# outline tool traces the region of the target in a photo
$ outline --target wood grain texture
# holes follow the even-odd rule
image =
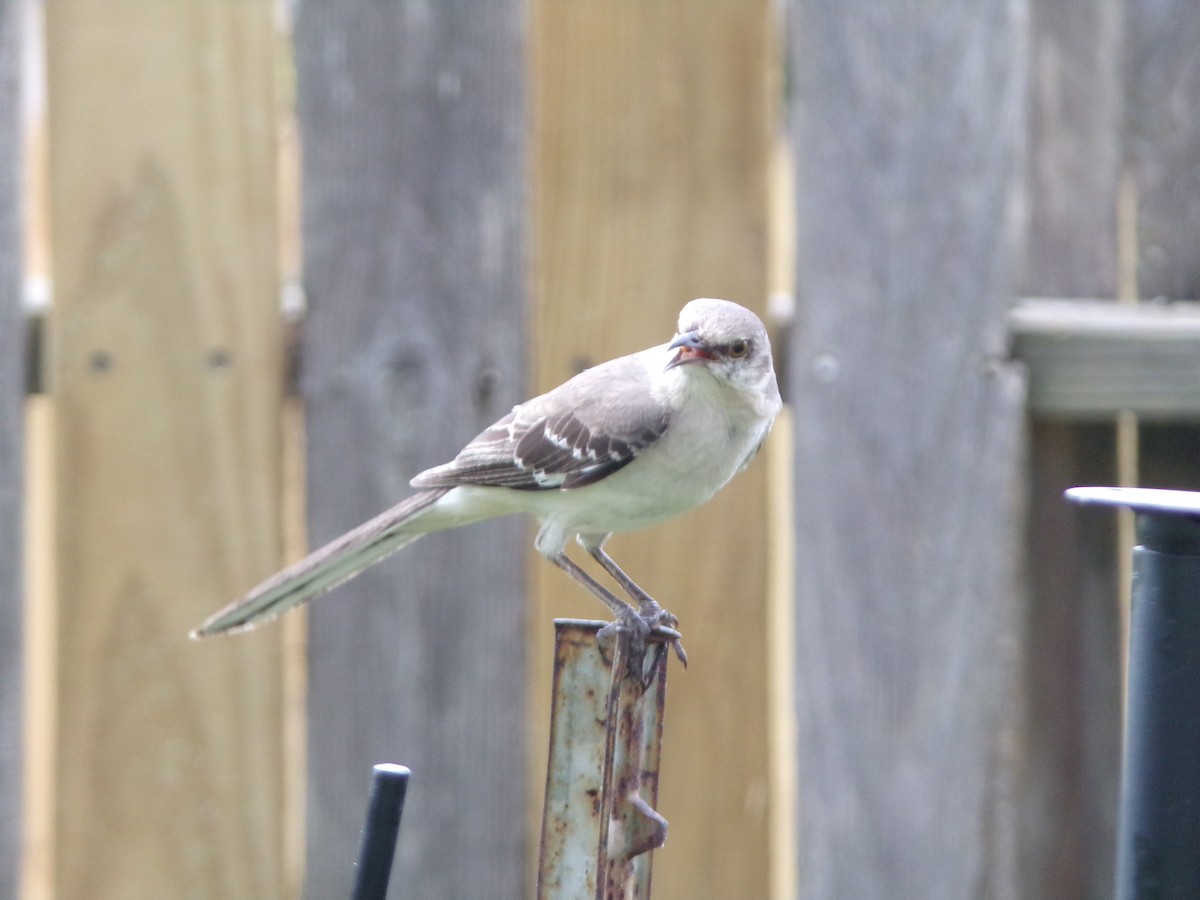
[[[1159,0],[1149,3],[1131,4],[1126,8],[1128,101],[1126,159],[1136,194],[1137,260],[1137,294],[1143,298],[1200,299],[1200,263],[1196,235],[1200,233],[1200,123],[1191,111],[1200,108],[1200,7],[1182,0]],[[1196,465],[1200,428],[1194,425],[1160,425],[1141,428],[1140,479],[1145,486],[1196,489],[1200,486]]]
[[[766,2],[620,2],[540,0],[532,5],[534,102],[534,366],[537,389],[548,389],[585,366],[666,340],[674,333],[679,308],[694,296],[725,297],[763,311],[767,271],[767,177],[773,118],[772,6]],[[790,800],[772,792],[768,757],[766,630],[767,626],[766,469],[760,460],[703,509],[647,531],[613,538],[610,551],[626,570],[679,616],[692,664],[673,675],[665,725],[658,810],[671,822],[669,842],[654,859],[654,897],[767,897],[769,804]],[[537,562],[533,622],[537,666],[549,664],[553,616],[604,616],[601,606],[552,568]],[[543,712],[550,684],[548,667],[534,678],[535,712]],[[535,742],[534,771],[545,765],[544,738]]]
[[[1026,540],[1029,600],[1022,632],[1024,660],[1021,669],[1027,714],[1022,732],[1025,749],[1020,790],[1022,895],[1080,900],[1111,895],[1120,755],[1122,634],[1115,557],[1117,516],[1084,516],[1063,501],[1062,490],[1074,484],[1117,483],[1116,440],[1111,414],[1108,423],[1083,425],[1043,418],[1030,431],[1030,485]],[[1095,297],[1115,300],[1119,295],[1118,212],[1123,114],[1121,51],[1124,43],[1121,4],[1030,0],[1030,101],[1026,185],[1029,211],[1021,292],[1042,297]],[[1030,402],[1033,413],[1056,411],[1040,409],[1041,380],[1036,364],[1030,373]],[[1093,370],[1109,372],[1110,353],[1098,351]]]
[[[55,639],[57,714],[54,861],[57,897],[280,897],[282,811],[280,633],[276,630],[233,640],[189,644],[186,633],[202,616],[275,569],[280,559],[280,411],[283,373],[276,264],[274,35],[270,3],[215,0],[184,5],[115,0],[101,5],[67,0],[46,7],[51,261],[56,303],[49,330],[56,453],[55,564],[59,603]]]
[[[21,861],[22,785],[23,587],[22,568],[24,395],[25,391],[25,331],[21,305],[21,243],[19,226],[21,210],[20,97],[18,25],[20,4],[0,0],[0,896],[17,897]]]
[[[466,442],[523,398],[524,34],[519,2],[380,3],[375,0],[303,0],[296,15],[298,98],[303,155],[304,276],[310,307],[303,357],[302,392],[307,404],[309,538],[314,547],[408,495],[408,481],[418,470],[450,459]],[[395,761],[413,769],[394,870],[395,890],[411,897],[525,897],[525,735],[523,569],[527,532],[514,519],[428,537],[311,608],[309,653],[308,897],[343,897],[348,889],[372,764]]]
[[[798,206],[797,315],[790,384],[795,417],[800,898],[1020,898],[1015,798],[1020,707],[1015,669],[1022,607],[1017,568],[1022,520],[1023,386],[1019,371],[1003,363],[1006,310],[1014,295],[1019,243],[1020,156],[1026,99],[1023,3],[892,4],[815,0],[800,4],[789,33]]]
[[[1200,97],[1200,9],[1185,0],[1155,0],[1126,6],[1126,120],[1125,163],[1134,179],[1137,202],[1138,292],[1139,298],[1200,299],[1200,255],[1196,251],[1196,235],[1200,222],[1200,124],[1192,113]]]
[[[1119,610],[1116,517],[1083,514],[1062,501],[1065,488],[1080,484],[1109,484],[1115,480],[1115,431],[1111,423],[1069,424],[1052,420],[1035,420],[1030,429],[1030,497],[1026,539],[1030,600],[1023,626],[1023,663],[1021,669],[1027,716],[1022,730],[1024,750],[1020,791],[1021,836],[1020,853],[1023,896],[1084,900],[1111,895],[1120,757],[1123,635]]]
[[[1025,259],[1019,290],[1025,296],[1116,298],[1117,194],[1122,154],[1121,119],[1123,109],[1121,92],[1122,4],[1090,2],[1086,0],[1030,0],[1028,163],[1026,174],[1028,209]]]

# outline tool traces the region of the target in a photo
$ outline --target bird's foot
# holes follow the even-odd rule
[[[615,620],[602,628],[597,635],[598,642],[607,658],[612,650],[604,651],[605,646],[611,648],[617,633],[629,633],[629,671],[641,680],[646,687],[652,679],[658,662],[669,643],[680,660],[686,666],[687,656],[682,647],[680,633],[675,629],[678,619],[652,601],[653,606],[643,604],[641,611],[632,607],[620,612]],[[654,652],[648,656],[646,651],[654,644]]]
[[[608,638],[618,632],[626,632],[630,634],[635,649],[643,650],[654,624],[645,619],[634,607],[626,605],[618,611],[616,619],[602,628],[599,633],[600,637]]]
[[[649,627],[651,633],[666,639],[670,644],[676,656],[686,669],[688,659],[681,640],[681,634],[677,629],[679,618],[663,608],[655,601],[651,599],[641,605],[639,616]]]
[[[629,635],[630,662],[643,659],[646,651],[647,640],[651,633],[651,625],[630,605],[619,610],[615,620],[602,627],[597,634],[597,642],[609,663],[618,633],[625,633]]]

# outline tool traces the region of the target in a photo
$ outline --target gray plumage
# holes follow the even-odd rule
[[[645,527],[704,503],[754,457],[781,406],[766,329],[755,314],[729,301],[699,298],[684,306],[673,341],[589,368],[553,390],[521,404],[470,442],[452,461],[420,473],[410,482],[419,492],[267,580],[191,632],[194,638],[253,627],[329,590],[422,535],[500,515],[528,513],[541,522],[535,547],[626,620],[634,613],[658,621],[663,611],[602,549],[610,534]],[[639,605],[631,608],[565,556],[566,543],[574,537]]]

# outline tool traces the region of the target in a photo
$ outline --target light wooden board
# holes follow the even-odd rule
[[[376,0],[303,0],[296,13],[298,100],[303,154],[304,279],[309,301],[301,389],[307,405],[309,539],[316,546],[408,495],[408,480],[425,467],[448,460],[467,441],[524,397],[524,131],[523,7],[515,2],[380,3]],[[316,899],[346,896],[373,763],[397,762],[412,769],[393,877],[397,896],[430,897],[524,897],[525,735],[524,577],[525,526],[512,519],[428,537],[314,605],[310,611],[307,895]]]
[[[280,561],[280,413],[282,377],[275,215],[276,75],[270,2],[212,0],[184,5],[115,0],[101,4],[66,1],[46,6],[51,264],[56,306],[49,327],[56,455],[55,560],[58,606],[54,638],[56,727],[53,797],[53,866],[57,897],[273,897],[282,895],[282,800],[280,631],[192,645],[188,628],[274,569]]]
[[[534,314],[533,322],[535,387],[546,390],[588,365],[671,338],[680,306],[695,296],[725,297],[763,311],[767,284],[767,180],[776,58],[769,36],[773,6],[766,2],[619,2],[539,0],[533,4]],[[761,459],[709,504],[673,522],[611,541],[610,551],[626,570],[679,617],[692,665],[672,672],[667,700],[658,810],[671,822],[667,847],[654,853],[654,897],[767,897],[769,805],[789,802],[772,788],[768,765],[766,468]],[[535,601],[532,608],[535,713],[548,707],[552,617],[604,616],[604,608],[555,569],[536,559]],[[538,773],[545,765],[544,737],[536,739],[531,767]]]
[[[22,805],[22,686],[23,682],[22,573],[23,426],[25,382],[25,333],[21,305],[20,177],[22,171],[19,134],[18,24],[20,5],[4,0],[0,4],[0,896],[16,896],[20,876]]]
[[[797,191],[797,319],[790,363],[795,429],[799,858],[800,898],[1022,897],[1017,858],[1017,731],[1021,710],[1016,671],[1022,605],[1016,565],[1022,521],[1023,384],[1018,370],[1004,363],[1005,312],[1014,295],[1019,244],[1020,162],[1026,98],[1024,3],[882,4],[861,0],[815,0],[802,4],[789,33]]]

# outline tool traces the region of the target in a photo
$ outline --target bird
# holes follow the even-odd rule
[[[732,301],[701,297],[688,302],[680,311],[676,333],[670,341],[585,369],[556,388],[522,403],[470,441],[450,462],[423,471],[409,482],[417,492],[259,584],[243,597],[213,614],[189,634],[193,639],[248,630],[337,587],[360,571],[427,534],[509,514],[528,514],[540,523],[534,543],[538,552],[608,606],[616,624],[644,637],[651,628],[665,633],[686,665],[675,618],[621,568],[603,548],[611,535],[652,526],[705,503],[750,463],[761,447],[782,405],[767,330],[758,315]],[[574,539],[634,603],[625,601],[566,555]]]

